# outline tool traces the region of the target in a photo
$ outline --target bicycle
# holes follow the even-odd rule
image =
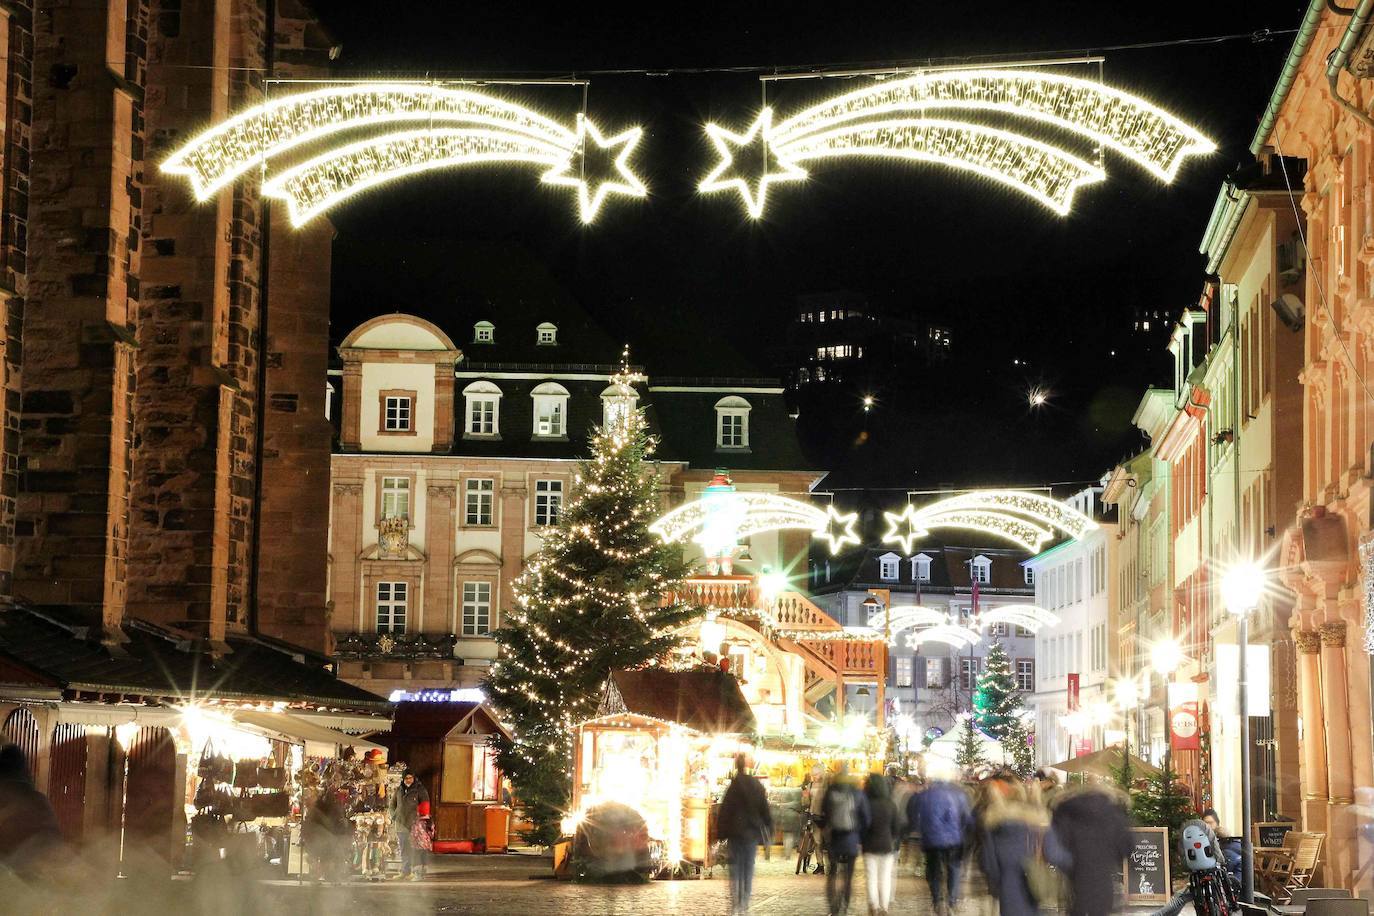
[[[817,815],[806,814],[801,836],[798,842],[798,855],[796,868],[793,874],[798,875],[804,873],[819,873],[824,869],[823,852],[817,844],[815,829],[819,827],[820,819]],[[816,869],[811,869],[811,863],[814,855],[817,860]]]

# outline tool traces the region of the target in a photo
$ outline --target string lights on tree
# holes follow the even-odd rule
[[[1109,148],[1166,182],[1173,180],[1186,157],[1214,152],[1216,145],[1185,123],[1143,99],[1095,82],[1041,70],[987,68],[920,73],[903,79],[884,79],[811,107],[775,124],[773,111],[765,106],[748,130],[739,134],[713,123],[705,129],[721,158],[698,187],[704,192],[733,190],[739,193],[750,216],[761,217],[771,183],[803,181],[808,174],[798,163],[857,157],[933,162],[976,173],[1022,192],[1063,216],[1070,212],[1078,187],[1103,180],[1106,172],[1064,147],[994,124],[994,120],[1073,136],[1094,148]]]
[[[286,200],[293,225],[300,226],[332,206],[377,185],[428,170],[485,163],[532,164],[543,168],[542,181],[576,189],[581,220],[591,223],[609,194],[644,198],[648,190],[633,171],[630,160],[643,133],[637,126],[608,138],[581,113],[573,130],[527,107],[483,92],[449,85],[365,81],[282,96],[252,108],[200,134],[175,151],[162,165],[163,172],[187,177],[198,200],[206,200],[233,181],[255,169],[263,170],[306,144],[325,144],[325,152],[266,176],[262,193]],[[366,138],[352,143],[336,141],[356,133],[367,133]]]

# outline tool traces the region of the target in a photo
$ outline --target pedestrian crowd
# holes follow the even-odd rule
[[[807,779],[801,804],[809,816],[800,829],[813,832],[817,842],[814,872],[824,874],[827,911],[831,916],[848,916],[856,863],[862,857],[868,916],[886,916],[899,912],[893,893],[899,865],[908,849],[919,848],[918,866],[930,890],[930,908],[922,903],[919,911],[951,916],[960,906],[966,883],[966,864],[976,863],[1002,916],[1036,916],[1055,907],[1072,916],[1107,916],[1120,906],[1120,864],[1130,848],[1130,822],[1124,795],[1109,787],[1093,786],[1060,787],[1042,772],[1025,781],[1010,770],[999,771],[979,781],[908,780],[894,770],[859,779],[841,763],[832,775],[817,766]],[[763,785],[749,773],[751,762],[742,754],[719,811],[718,834],[729,842],[732,916],[749,912],[757,848],[772,838],[773,825]]]

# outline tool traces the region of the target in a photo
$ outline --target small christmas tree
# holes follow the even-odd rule
[[[1145,786],[1134,794],[1132,809],[1140,825],[1168,827],[1172,833],[1176,832],[1183,822],[1195,816],[1191,796],[1178,785],[1178,774],[1167,767],[1163,770],[1152,774],[1147,778]]]
[[[985,661],[985,667],[976,684],[973,700],[974,714],[978,726],[988,735],[1003,742],[1015,726],[1023,704],[1012,673],[1010,659],[1001,643],[994,641],[989,648]]]
[[[1026,779],[1030,778],[1034,772],[1033,734],[1023,718],[1018,716],[1012,721],[1002,742],[1006,756],[1010,758],[1012,767],[1021,778]]]
[[[987,765],[987,761],[983,753],[983,748],[973,718],[969,717],[963,720],[956,750],[955,761],[965,772],[975,771]]]
[[[604,684],[611,670],[640,667],[666,656],[679,642],[678,631],[700,613],[697,607],[662,600],[687,573],[680,545],[665,544],[647,528],[660,515],[659,480],[645,461],[655,449],[642,414],[631,407],[629,374],[624,370],[612,381],[626,390],[625,408],[592,434],[590,459],[583,463],[555,525],[544,532],[542,544],[514,585],[515,608],[493,635],[501,653],[482,686],[514,728],[514,739],[495,738],[499,768],[511,777],[533,829],[525,839],[546,846],[556,840],[569,802],[572,726],[593,716]]]

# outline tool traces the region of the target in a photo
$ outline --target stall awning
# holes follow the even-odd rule
[[[102,727],[114,727],[131,722],[141,726],[175,727],[178,723],[180,713],[173,708],[128,704],[110,704],[64,702],[55,704],[56,722]]]
[[[309,711],[291,709],[290,714],[295,718],[331,729],[349,734],[367,734],[392,731],[392,722],[391,718],[356,714]]]
[[[373,749],[384,749],[379,745],[305,720],[289,713],[236,709],[231,712],[235,721],[280,739],[303,745],[306,756],[327,757],[337,757],[342,747],[351,746],[360,753]]]

